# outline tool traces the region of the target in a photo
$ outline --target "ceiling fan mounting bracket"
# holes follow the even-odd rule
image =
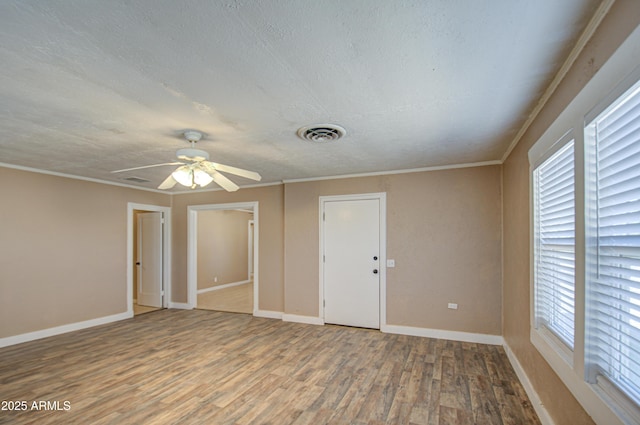
[[[183,134],[186,139],[188,142],[193,143],[198,142],[202,137],[202,133],[198,131],[194,130],[185,130]]]
[[[208,152],[195,148],[195,143],[202,139],[203,134],[196,130],[187,130],[183,132],[183,134],[186,140],[191,144],[191,148],[185,148],[177,150],[176,155],[179,159],[183,160],[199,162],[209,160],[209,156]]]

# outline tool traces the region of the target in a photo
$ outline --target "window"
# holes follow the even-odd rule
[[[546,328],[569,350],[573,350],[574,340],[575,258],[575,202],[574,141],[571,140],[534,170],[533,180],[534,192],[534,244],[535,326],[539,329]]]
[[[640,424],[640,55],[640,28],[638,28],[553,122],[529,151],[531,199],[531,342],[596,423],[610,425]]]
[[[586,265],[588,353],[587,362],[587,376],[590,382],[597,384],[614,398],[620,392],[635,404],[640,406],[640,83],[637,83],[591,121],[586,127],[586,150],[588,154],[587,181],[587,210],[591,211],[587,223],[587,256]]]

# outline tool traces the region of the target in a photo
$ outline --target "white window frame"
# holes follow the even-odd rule
[[[538,323],[537,313],[538,309],[538,283],[536,277],[536,267],[537,263],[536,259],[537,247],[532,246],[532,276],[533,294],[532,292],[533,305],[531,310],[532,318],[532,341],[539,350],[544,349],[548,346],[552,348],[566,363],[573,366],[573,348],[569,346],[550,329],[546,326]],[[569,145],[568,144],[573,143],[574,179],[574,191],[576,190],[575,177],[575,166],[576,162],[575,155],[575,140],[573,128],[565,133],[562,137],[538,158],[530,164],[531,189],[534,199],[532,203],[533,208],[531,213],[532,227],[531,241],[535,244],[537,239],[536,231],[535,210],[537,207],[535,199],[538,195],[534,177],[537,170],[557,153]],[[575,261],[575,252],[576,248],[574,243],[574,263]],[[575,340],[575,328],[574,330],[574,342]],[[575,275],[574,277],[574,287],[575,285]]]
[[[604,425],[626,425],[637,423],[636,412],[638,406],[631,406],[631,413],[623,400],[602,389],[605,385],[594,384],[587,382],[585,371],[585,283],[586,279],[585,248],[585,130],[588,117],[593,115],[593,111],[604,104],[610,104],[640,79],[640,27],[638,27],[619,48],[556,119],[529,151],[531,208],[530,209],[530,239],[533,245],[533,186],[532,176],[534,168],[560,148],[567,133],[573,129],[575,167],[576,203],[575,265],[576,269],[575,284],[575,323],[573,352],[569,354],[554,343],[553,339],[535,327],[535,293],[533,268],[535,263],[533,246],[530,253],[530,337],[532,343],[595,422]]]
[[[640,69],[630,75],[593,109],[585,117],[585,175],[595,175],[597,168],[595,157],[595,135],[592,123],[597,119],[634,86],[636,93],[640,84]],[[589,361],[586,359],[585,370],[585,378],[592,383],[595,390],[599,393],[601,397],[616,405],[622,410],[624,415],[633,419],[633,423],[640,423],[640,408],[629,398],[605,377],[598,374],[595,369],[595,364],[589,367]],[[597,259],[598,241],[598,217],[593,208],[585,208],[586,213],[585,220],[586,258],[592,257],[590,261],[586,261],[585,270],[586,302],[589,303],[589,282],[597,280]],[[590,179],[585,179],[585,191],[586,203],[596,197],[597,187]],[[585,323],[589,323],[592,319],[588,310],[585,314]],[[588,325],[585,330],[585,341],[590,339]]]

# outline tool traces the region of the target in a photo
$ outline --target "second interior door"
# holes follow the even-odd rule
[[[380,325],[380,199],[359,199],[354,200],[324,201],[323,222],[324,254],[324,321],[328,323],[379,329]]]
[[[138,220],[138,258],[136,263],[138,275],[138,286],[137,303],[140,305],[162,308],[163,286],[163,262],[162,241],[163,235],[162,212],[146,212],[137,214]]]

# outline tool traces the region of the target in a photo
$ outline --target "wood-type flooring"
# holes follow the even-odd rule
[[[254,295],[253,282],[225,288],[206,292],[197,295],[197,308],[202,309],[229,312],[253,314],[253,301]]]
[[[0,410],[0,424],[297,424],[371,424],[540,424],[534,411],[506,356],[503,347],[382,333],[378,331],[338,326],[315,326],[254,317],[249,315],[196,310],[162,310],[141,315],[127,320],[0,349],[0,397],[1,401],[26,402],[27,410]]]

